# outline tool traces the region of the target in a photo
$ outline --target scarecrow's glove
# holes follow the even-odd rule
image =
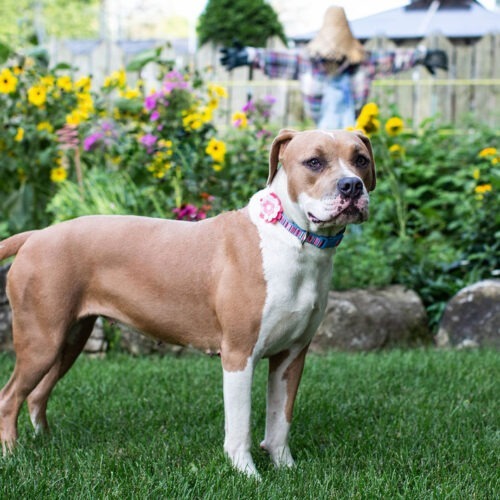
[[[220,59],[221,64],[227,67],[228,70],[231,70],[236,67],[253,64],[251,63],[255,55],[255,49],[252,47],[243,47],[240,43],[236,41],[231,47],[225,47],[220,50],[222,55]]]
[[[445,51],[440,49],[430,50],[427,49],[421,56],[422,57],[417,58],[416,64],[420,64],[424,65],[429,72],[434,76],[436,68],[442,69],[448,71],[448,57]]]

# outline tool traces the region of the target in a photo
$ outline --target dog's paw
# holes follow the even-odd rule
[[[289,445],[272,447],[267,445],[265,441],[260,442],[260,447],[267,452],[270,456],[274,464],[278,468],[287,467],[291,467],[295,466],[295,463],[288,446]]]
[[[239,472],[243,473],[248,477],[260,480],[260,476],[255,466],[252,458],[250,452],[239,452],[232,454],[226,453],[233,467]]]

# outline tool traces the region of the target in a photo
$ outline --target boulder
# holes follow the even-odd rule
[[[331,349],[353,351],[365,351],[389,347],[407,347],[425,344],[432,341],[432,336],[428,326],[426,310],[419,296],[414,292],[400,285],[394,285],[378,289],[355,289],[344,291],[330,291],[325,316],[311,345],[311,351],[321,352]]]
[[[477,347],[482,346],[500,348],[500,280],[495,279],[481,281],[460,290],[448,303],[441,319],[436,339],[436,345],[443,347],[451,346],[460,347]]]
[[[96,322],[92,332],[84,347],[83,351],[88,354],[99,356],[103,355],[107,351],[108,347],[108,342],[106,338],[103,326],[103,320],[99,317]]]

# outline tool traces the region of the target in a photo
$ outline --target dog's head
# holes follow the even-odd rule
[[[369,139],[359,131],[350,132],[341,130],[328,132],[319,130],[299,132],[285,129],[279,132],[272,145],[270,155],[268,186],[273,182],[280,163],[285,173],[287,181],[287,195],[291,202],[298,207],[305,217],[309,226],[314,230],[325,228],[343,226],[350,223],[360,223],[368,218],[369,192],[373,190],[376,184],[375,167],[371,145]]]

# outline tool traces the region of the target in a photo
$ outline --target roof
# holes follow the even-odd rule
[[[407,6],[389,10],[370,16],[350,21],[351,30],[356,38],[364,40],[380,36],[384,36],[391,39],[403,39],[424,38],[432,34],[440,34],[450,38],[478,38],[490,33],[500,32],[500,12],[488,10],[474,0],[463,0],[432,2],[428,0],[417,0]],[[304,42],[311,39],[316,33],[310,33],[302,36],[292,37],[296,42]]]

